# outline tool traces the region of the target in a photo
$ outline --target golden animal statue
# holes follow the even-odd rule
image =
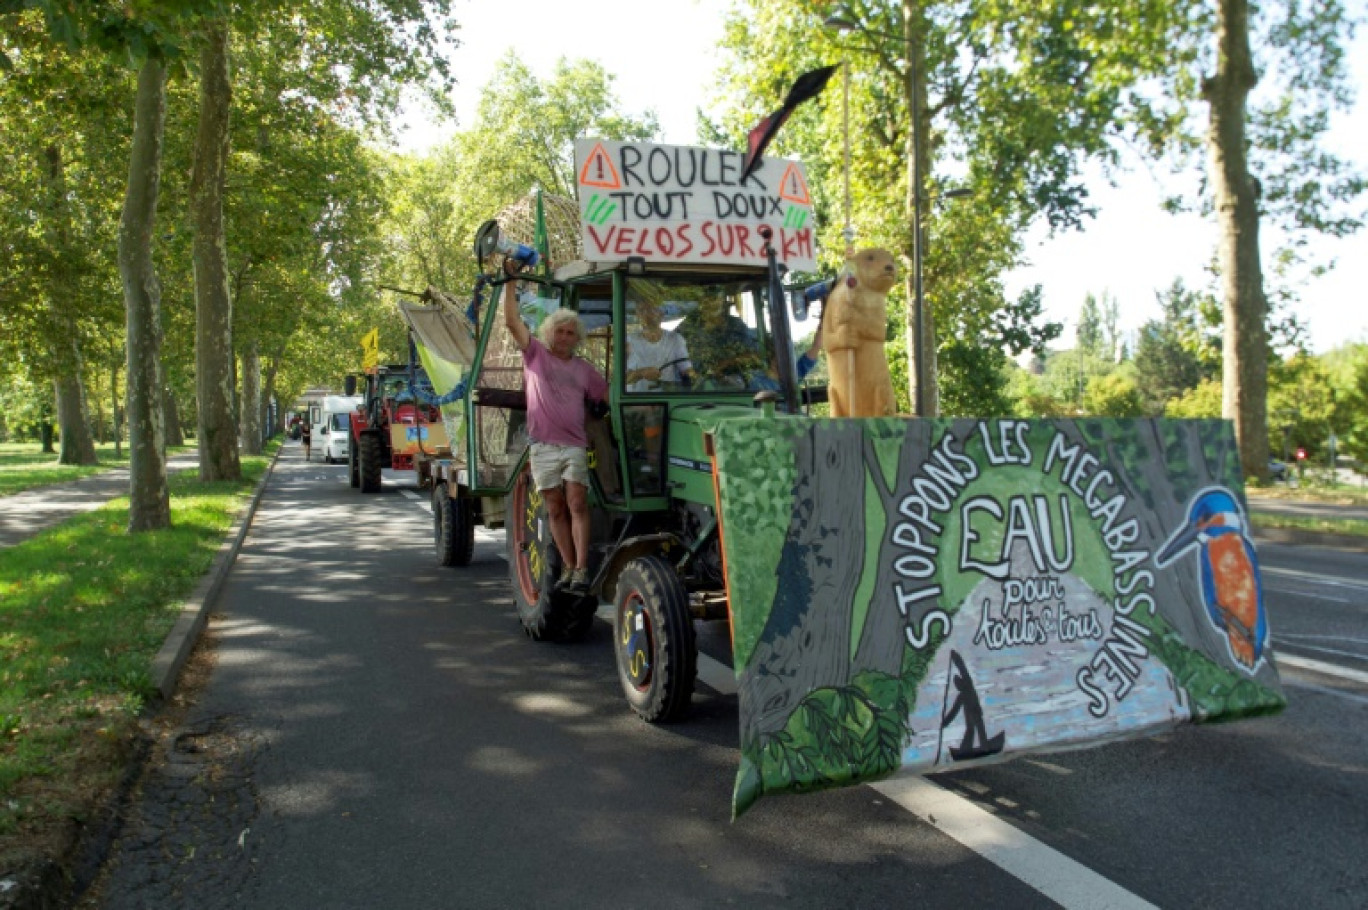
[[[895,414],[895,398],[885,350],[887,314],[887,294],[896,280],[896,265],[892,254],[883,249],[868,248],[847,253],[846,266],[826,300],[822,322],[822,339],[828,362],[830,411],[833,417],[874,417],[889,416]]]

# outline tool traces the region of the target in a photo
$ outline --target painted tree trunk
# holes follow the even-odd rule
[[[241,374],[242,386],[240,418],[241,449],[248,454],[257,455],[262,453],[261,410],[261,370],[257,344],[253,342],[245,346],[242,356]]]
[[[904,620],[894,600],[874,598],[857,632],[858,649],[855,658],[858,666],[874,668],[896,676],[903,655],[904,643],[902,632]],[[911,477],[922,468],[921,462],[899,463],[894,466],[893,476],[889,478],[878,456],[879,445],[872,439],[866,439],[863,444],[868,494],[877,495],[880,510],[887,518],[887,526],[892,530],[903,518],[898,514],[899,494],[911,486]],[[929,452],[936,441],[933,437],[933,425],[924,421],[908,421],[890,425],[902,428],[903,447],[909,451]],[[874,591],[892,591],[897,580],[892,569],[892,560],[887,556],[893,545],[890,534],[885,534],[880,547],[880,568],[875,578]]]
[[[44,151],[44,174],[46,178],[48,241],[53,254],[48,273],[48,306],[53,328],[53,360],[52,364],[57,415],[60,432],[59,463],[92,465],[98,462],[85,411],[85,398],[81,375],[83,366],[78,331],[68,309],[75,304],[77,294],[76,281],[71,271],[69,255],[72,251],[68,197],[63,156],[59,146],[51,143]]]
[[[128,184],[120,222],[118,258],[126,309],[127,405],[130,451],[130,532],[153,530],[170,526],[170,509],[165,460],[160,351],[162,332],[160,316],[160,286],[154,270],[152,254],[165,122],[165,64],[151,56],[139,70]]]
[[[190,194],[190,210],[194,229],[193,250],[196,308],[196,373],[200,461],[199,474],[202,480],[238,479],[242,476],[237,446],[238,430],[234,412],[232,305],[223,219],[223,197],[229,148],[229,116],[231,101],[227,22],[218,19],[210,26],[201,53],[200,110]]]
[[[757,685],[759,712],[755,727],[769,734],[781,728],[800,700],[810,690],[847,675],[850,654],[827,648],[818,660],[811,649],[834,640],[849,641],[852,616],[836,606],[853,602],[862,568],[864,499],[843,483],[830,481],[847,475],[847,461],[859,462],[863,452],[860,424],[852,420],[827,421],[812,437],[799,440],[793,457],[797,465],[793,516],[782,570],[797,582],[776,592],[774,606],[755,650],[756,659],[774,671]],[[816,590],[811,579],[823,574],[822,566],[835,569]]]
[[[1223,368],[1223,416],[1233,422],[1245,476],[1266,479],[1268,467],[1266,302],[1262,281],[1259,245],[1259,185],[1249,173],[1245,127],[1247,97],[1257,82],[1248,36],[1248,0],[1219,0],[1217,73],[1203,83],[1203,95],[1209,106],[1208,146],[1211,156],[1217,215],[1221,230],[1219,250],[1224,313]]]

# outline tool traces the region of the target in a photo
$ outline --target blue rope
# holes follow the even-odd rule
[[[489,278],[485,274],[480,274],[476,280],[471,302],[467,309],[465,314],[473,326],[477,324],[480,305],[482,302],[482,294],[485,287],[489,282]]]
[[[439,407],[443,405],[456,402],[464,398],[466,391],[466,380],[462,379],[452,390],[441,396],[437,396],[432,392],[417,386],[411,385],[408,390],[421,403]]]

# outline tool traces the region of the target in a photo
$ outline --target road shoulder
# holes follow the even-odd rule
[[[178,710],[173,703],[181,673],[206,624],[207,617],[250,528],[260,502],[284,447],[280,446],[268,464],[253,495],[228,532],[206,575],[182,605],[179,617],[148,670],[163,700],[150,705],[143,718],[143,727],[148,732],[129,745],[128,765],[113,789],[86,813],[84,821],[69,823],[65,847],[58,855],[39,858],[22,868],[0,869],[0,910],[24,910],[69,906],[99,871],[121,828],[124,809],[141,775],[158,727],[165,724],[164,714]]]

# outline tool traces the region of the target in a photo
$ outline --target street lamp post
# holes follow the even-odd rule
[[[847,58],[843,63],[843,169],[844,213],[845,222],[843,230],[847,254],[852,249],[855,235],[851,213],[851,196],[850,181],[851,157],[849,119],[850,101],[850,62]]]
[[[911,125],[909,132],[909,171],[913,221],[913,243],[915,346],[915,391],[914,414],[919,417],[930,416],[926,389],[929,382],[929,370],[926,357],[928,337],[925,326],[926,315],[923,285],[924,234],[923,229],[923,196],[922,125],[920,95],[920,55],[916,54],[912,3],[904,1],[904,38],[907,51],[907,79]]]

